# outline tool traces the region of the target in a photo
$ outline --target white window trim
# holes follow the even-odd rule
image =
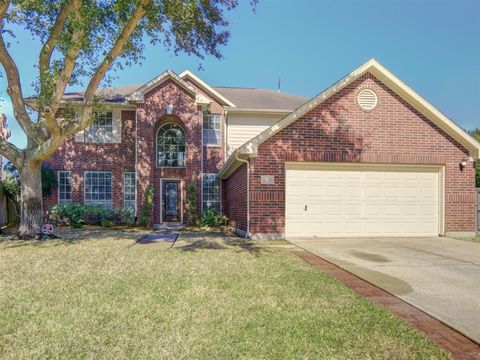
[[[201,206],[202,212],[206,210],[204,206],[204,182],[203,184],[204,177],[205,175],[216,174],[219,182],[219,213],[222,214],[222,182],[220,177],[218,173],[202,173],[201,182]]]
[[[83,184],[83,190],[84,194],[83,203],[85,204],[100,205],[101,207],[101,204],[97,203],[87,202],[86,197],[86,178],[88,173],[109,173],[111,176],[111,191],[112,199],[110,200],[111,204],[110,208],[113,208],[113,183],[112,185],[113,180],[112,171],[104,171],[102,170],[98,171],[94,170],[90,170],[88,171],[84,171]]]
[[[72,203],[72,176],[72,172],[68,170],[60,170],[58,171],[57,172],[57,204]],[[61,201],[60,198],[60,174],[62,173],[68,173],[70,178],[70,197],[71,199],[68,201],[65,200]]]
[[[98,114],[94,114],[95,119],[93,123],[84,131],[84,136],[85,142],[92,143],[100,144],[107,143],[113,143],[115,121],[114,114],[112,110],[108,110],[104,113]],[[111,125],[96,125],[97,117],[99,115],[105,115],[110,114],[111,121]],[[112,134],[110,136],[110,141],[99,141],[95,137],[98,132],[102,129],[106,129],[103,132],[107,133],[107,131]],[[89,133],[89,132],[93,132],[93,136]],[[94,138],[89,138],[91,136]]]
[[[204,113],[203,111],[202,116],[202,143],[203,147],[216,147],[214,148],[222,147],[222,118],[223,118],[222,114],[210,113]],[[218,116],[220,128],[218,129],[219,139],[217,144],[206,144],[205,142],[205,138],[204,134],[205,130],[215,130],[216,132],[216,129],[206,129],[204,128],[204,124],[205,116],[209,117],[210,116]]]
[[[184,127],[174,122],[167,122],[163,124],[157,129],[155,136],[155,167],[158,168],[166,168],[179,169],[186,168],[187,156],[187,149],[186,132]],[[179,126],[179,127],[183,132],[185,144],[184,158],[183,161],[184,165],[182,166],[163,166],[159,165],[159,161],[158,158],[159,154],[158,147],[158,134],[160,130],[161,129],[168,124],[174,124]]]
[[[134,176],[135,185],[134,188],[134,213],[136,216],[137,212],[137,185],[136,172],[134,171],[126,171],[125,173],[124,171],[123,186],[123,192],[124,202],[123,206],[125,210],[125,202],[127,201],[125,198],[126,194],[125,189],[126,179],[126,175],[129,174],[133,174]],[[129,201],[131,201],[132,200],[127,200]]]

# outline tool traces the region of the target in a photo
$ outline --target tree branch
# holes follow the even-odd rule
[[[23,164],[23,151],[18,148],[14,145],[7,141],[1,138],[0,139],[0,154],[6,158],[18,168],[16,169],[21,169]]]
[[[11,99],[15,117],[18,122],[28,137],[32,135],[32,126],[33,124],[27,112],[24,98],[21,87],[19,71],[13,59],[7,50],[3,37],[3,21],[10,4],[10,0],[0,0],[0,63],[4,68],[7,78],[8,85],[7,86],[7,92]]]
[[[11,1],[9,0],[0,0],[0,20],[2,23],[2,28],[3,26],[3,20],[9,7],[11,3]]]
[[[151,0],[140,0],[138,8],[134,12],[110,50],[92,77],[88,85],[84,95],[84,101],[88,106],[92,101],[99,84],[114,61],[123,51],[125,46],[138,23],[146,14],[146,8],[151,2]]]
[[[73,33],[71,39],[72,44],[64,58],[63,68],[58,77],[56,83],[54,96],[49,105],[50,107],[48,114],[44,114],[45,124],[49,130],[52,137],[58,137],[61,131],[61,130],[57,123],[56,118],[58,109],[66,88],[69,82],[75,67],[76,60],[80,52],[82,39],[84,35],[84,29],[81,27],[77,27]],[[82,4],[82,0],[72,0],[70,3],[69,11],[74,13],[76,22],[80,20],[80,9]]]
[[[60,137],[52,137],[37,147],[34,156],[35,159],[42,160],[48,159],[63,141],[63,140],[88,127],[93,113],[93,102],[96,91],[101,81],[110,67],[118,56],[122,54],[125,46],[138,23],[146,15],[146,7],[150,4],[152,0],[140,0],[139,5],[130,18],[119,35],[112,47],[99,66],[96,70],[89,83],[84,95],[84,104],[82,114],[78,121],[73,122],[70,126],[62,129]],[[57,95],[63,95],[63,91],[58,91],[58,82],[57,84]],[[69,71],[69,69],[64,68],[65,71]]]
[[[74,0],[63,3],[55,20],[55,22],[50,32],[50,36],[43,46],[40,53],[39,60],[39,66],[40,76],[41,80],[43,75],[50,70],[50,63],[51,57],[56,46],[58,44],[59,38],[63,30],[64,26],[69,14],[73,7]]]

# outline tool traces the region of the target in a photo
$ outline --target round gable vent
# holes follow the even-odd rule
[[[371,110],[375,108],[378,100],[376,95],[375,92],[369,89],[363,89],[358,95],[357,100],[360,107],[365,110]]]

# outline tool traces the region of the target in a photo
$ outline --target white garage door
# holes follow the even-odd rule
[[[351,166],[296,163],[287,165],[286,176],[286,238],[301,237],[399,236],[437,236],[439,232],[439,203],[440,175],[438,168],[395,167],[376,167],[365,165]]]

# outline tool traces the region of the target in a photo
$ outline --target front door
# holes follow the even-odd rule
[[[179,181],[173,181],[167,180],[162,182],[162,222],[181,222],[180,204],[180,200]]]

